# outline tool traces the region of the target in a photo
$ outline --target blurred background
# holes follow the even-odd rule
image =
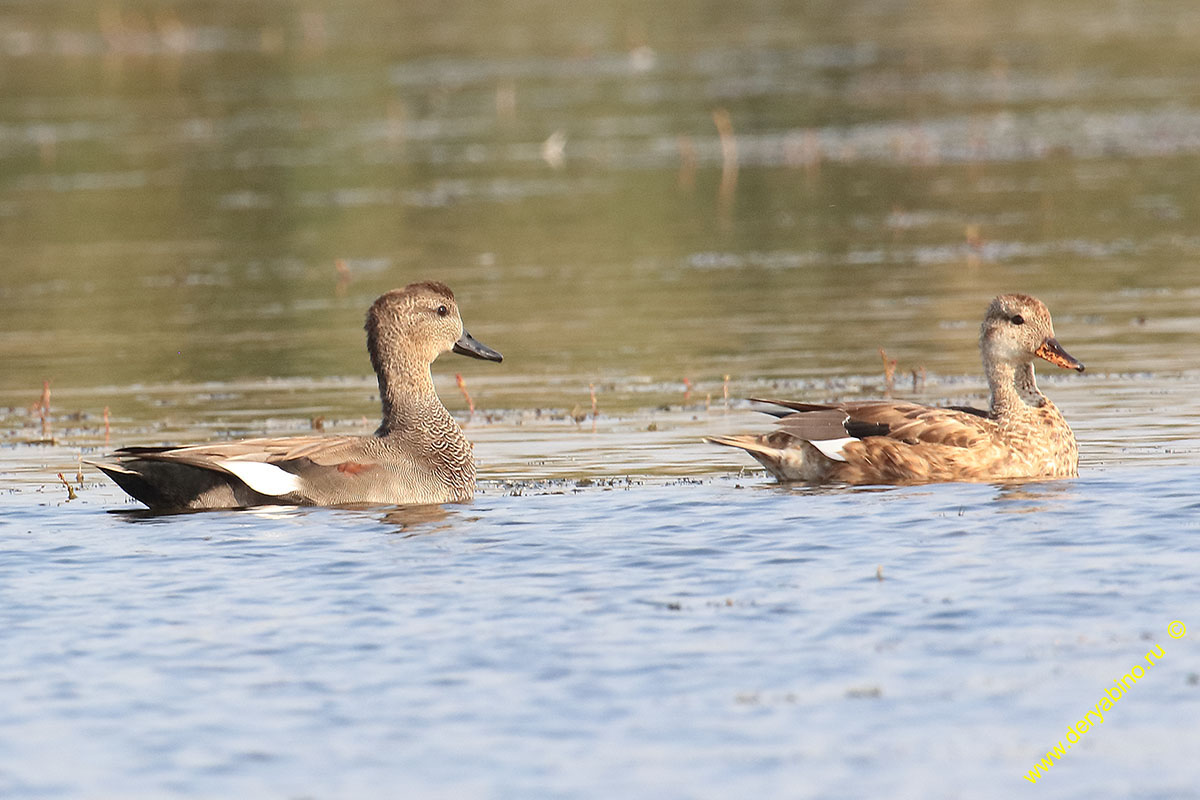
[[[350,381],[355,390],[301,400],[286,412],[376,416],[360,320],[375,295],[417,279],[442,279],[457,291],[469,331],[507,356],[501,367],[445,357],[435,369],[448,404],[457,408],[452,373],[461,371],[482,403],[505,408],[588,406],[588,383],[599,385],[603,409],[632,411],[678,398],[687,378],[700,396],[752,390],[746,382],[882,374],[879,347],[899,361],[898,375],[923,366],[931,376],[977,376],[976,325],[996,291],[1034,292],[1050,304],[1063,345],[1097,372],[1173,371],[1192,368],[1200,284],[1197,186],[1200,170],[1200,8],[1189,2],[989,2],[982,0],[775,2],[388,2],[57,2],[6,0],[0,7],[0,402],[18,410],[37,400],[44,379],[69,408],[139,424],[162,413],[129,386],[171,386],[190,396],[207,386],[203,409],[281,408],[278,388],[256,401],[237,389],[262,380]],[[315,384],[282,383],[299,393]]]

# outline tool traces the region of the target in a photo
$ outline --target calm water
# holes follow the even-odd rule
[[[0,797],[1017,797],[1200,797],[1194,746],[1200,689],[1200,498],[1200,201],[1199,11],[1190,3],[886,3],[590,4],[569,10],[541,3],[308,3],[303,10],[219,0],[206,3],[0,3],[0,783]],[[435,367],[439,388],[476,443],[482,485],[474,504],[436,509],[280,509],[153,517],[79,461],[119,445],[374,429],[377,406],[360,330],[364,308],[383,290],[431,277],[454,286],[471,333],[507,356],[502,366],[445,356]],[[1063,482],[844,490],[778,488],[745,456],[700,442],[705,434],[765,428],[743,397],[850,398],[883,392],[880,347],[899,362],[896,394],[929,402],[984,402],[974,337],[989,297],[1018,289],[1049,303],[1062,344],[1089,366],[1085,375],[1042,374],[1081,439],[1081,478]],[[1155,645],[1167,653],[1034,787],[1024,776]],[[461,371],[478,409],[469,416],[453,379]],[[32,412],[49,380],[50,414]]]

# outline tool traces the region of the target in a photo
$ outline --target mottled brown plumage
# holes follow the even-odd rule
[[[893,401],[849,402],[823,405],[770,400],[771,412],[780,418],[775,431],[764,435],[713,436],[707,441],[746,450],[780,480],[817,483],[887,484],[1039,477],[1071,477],[1077,475],[1078,451],[1072,431],[1054,404],[1039,391],[1034,378],[1033,359],[1038,356],[1058,366],[1083,371],[1084,366],[1064,351],[1056,340],[1049,312],[1039,300],[1026,295],[1010,294],[992,300],[981,328],[980,346],[990,390],[989,411],[964,408],[940,408]]]
[[[373,436],[267,438],[180,447],[133,447],[117,450],[109,461],[95,464],[132,496],[157,510],[228,508],[270,504],[338,505],[343,504],[419,504],[466,501],[474,495],[475,471],[471,444],[435,393],[430,364],[446,350],[498,362],[501,354],[477,342],[464,331],[453,293],[442,283],[422,282],[383,294],[372,304],[366,319],[368,352],[377,375],[382,408],[382,422]]]

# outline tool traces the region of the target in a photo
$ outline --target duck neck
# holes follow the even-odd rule
[[[1015,375],[1015,385],[1024,402],[1029,406],[1036,408],[1044,407],[1049,401],[1047,397],[1041,393],[1036,383],[1033,364],[1030,362],[1018,368]]]
[[[429,364],[398,359],[387,364],[384,369],[378,370],[378,383],[382,409],[382,422],[375,435],[383,436],[404,431],[411,435],[412,430],[429,430],[433,423],[451,419],[436,393]]]
[[[1009,363],[994,362],[985,365],[990,392],[989,405],[990,412],[993,417],[1004,417],[1020,413],[1028,407],[1017,384],[1018,368]],[[1029,367],[1029,380],[1032,381],[1032,368]],[[1036,392],[1036,383],[1033,388]]]

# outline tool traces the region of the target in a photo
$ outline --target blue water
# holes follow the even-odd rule
[[[1194,757],[1200,659],[1196,567],[1200,560],[1200,468],[1095,469],[1078,480],[1006,486],[948,485],[877,490],[786,489],[755,475],[624,482],[603,486],[485,484],[474,504],[436,511],[288,509],[154,517],[123,509],[117,490],[96,484],[71,503],[50,488],[34,510],[28,492],[0,508],[0,797],[898,797],[1200,797],[1200,764]],[[1022,776],[1155,644],[1168,654],[1034,787]],[[1181,640],[1166,634],[1173,619],[1194,628]]]

